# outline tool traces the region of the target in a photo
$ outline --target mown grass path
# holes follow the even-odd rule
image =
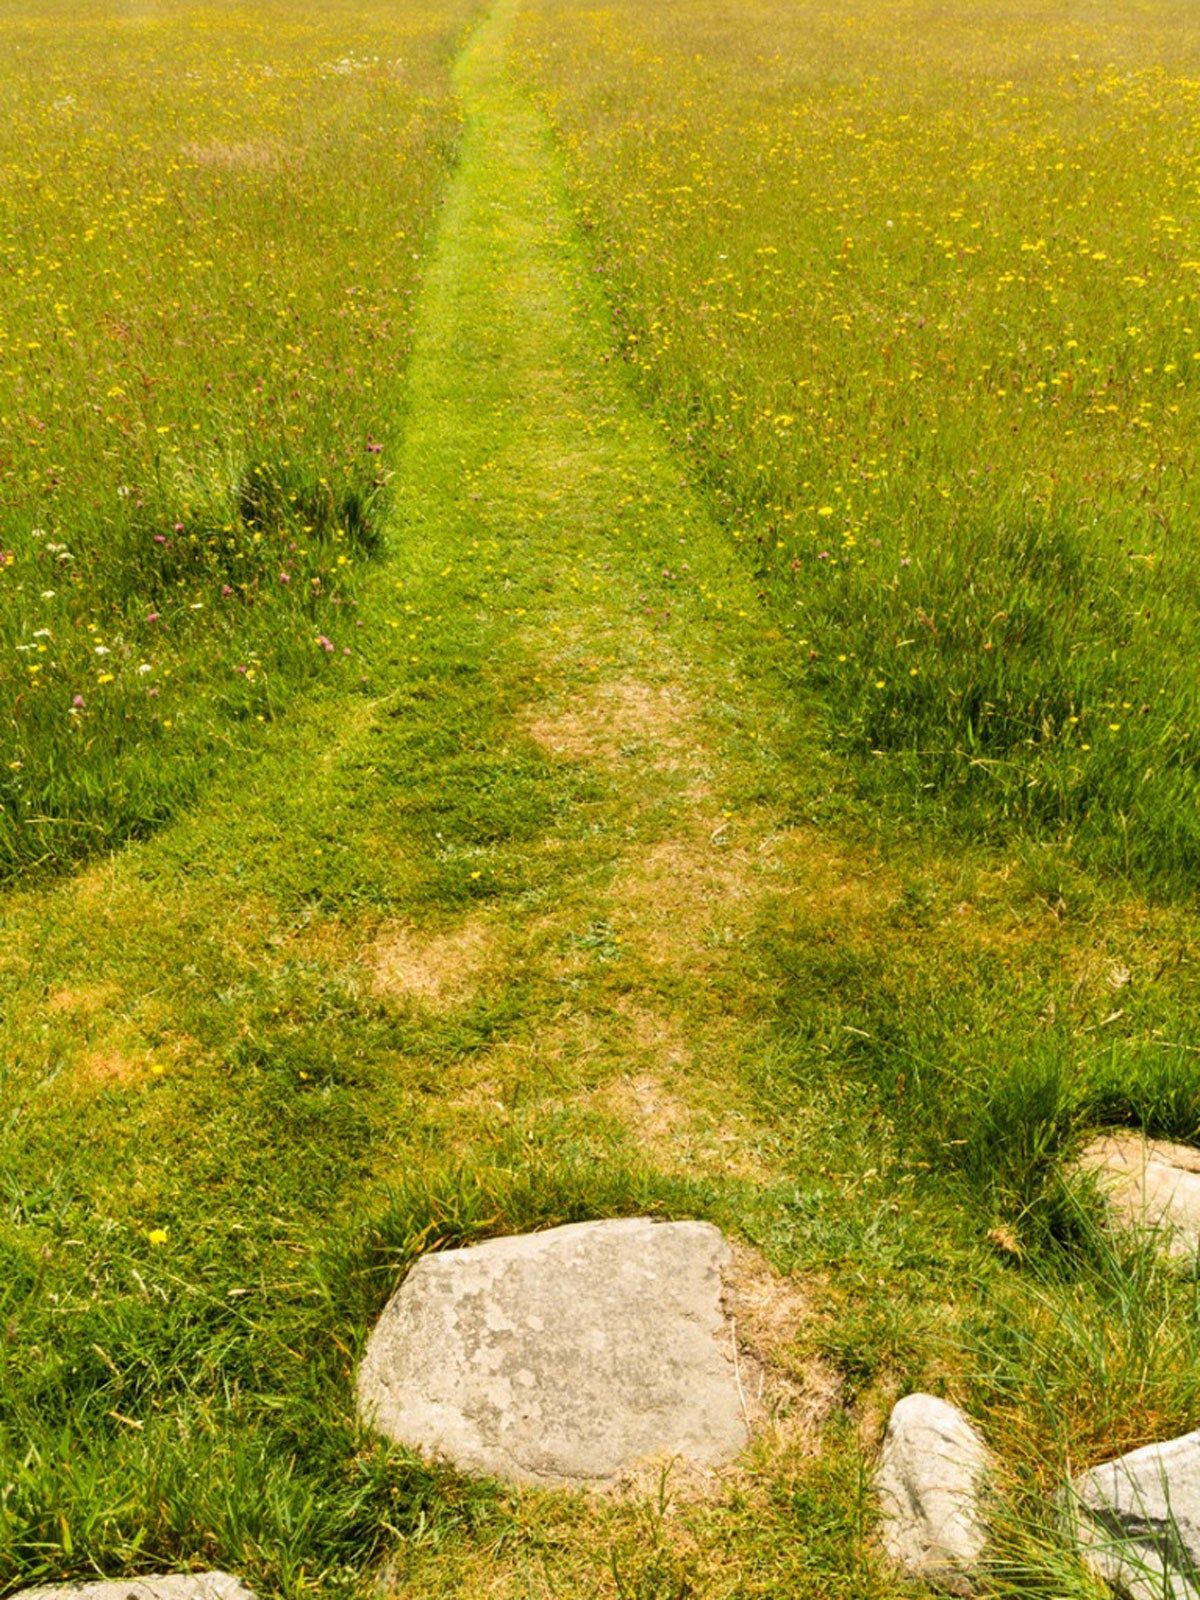
[[[0,1589],[41,1577],[211,1564],[244,1573],[264,1595],[366,1594],[387,1557],[395,1596],[866,1596],[894,1590],[870,1553],[862,1464],[899,1385],[964,1367],[965,1324],[1000,1338],[1007,1271],[960,1187],[928,1185],[928,1145],[897,1139],[892,1114],[934,1069],[924,1036],[953,1055],[987,1012],[1024,1031],[1061,980],[1064,1009],[1110,1008],[1107,991],[1058,974],[1069,939],[1058,916],[972,860],[924,861],[916,879],[817,823],[831,782],[771,656],[778,644],[734,551],[608,359],[605,321],[545,123],[505,73],[515,0],[498,0],[457,67],[467,126],[423,294],[390,559],[362,610],[362,680],[302,704],[189,818],[55,890],[12,896],[0,911],[0,1485]],[[659,1499],[600,1502],[466,1485],[364,1439],[353,1418],[353,1365],[376,1313],[417,1249],[587,1215],[653,1210],[713,1217],[794,1280],[762,1278],[758,1342],[792,1383],[793,1410],[727,1482],[666,1514]],[[1124,1402],[1108,1363],[1094,1393],[1081,1355],[1043,1376],[1042,1398],[1089,1393],[1089,1427],[1104,1435]],[[988,1368],[991,1406],[1017,1408],[1030,1348],[1010,1318]],[[1144,957],[1157,962],[1171,930],[1153,926]]]
[[[759,1115],[737,1067],[759,1028],[746,940],[781,862],[774,809],[761,801],[771,715],[738,670],[755,601],[654,431],[606,361],[602,324],[545,126],[503,70],[512,0],[500,0],[457,69],[468,120],[423,298],[389,566],[361,611],[362,683],[301,705],[191,817],[54,890],[12,896],[2,909],[4,1321],[0,1583],[208,1563],[243,1572],[267,1595],[366,1590],[373,1561],[402,1535],[397,1591],[472,1593],[481,1584],[612,1584],[612,1560],[667,1583],[679,1557],[636,1509],[482,1494],[402,1463],[357,1433],[351,1404],[354,1356],[407,1254],[432,1242],[578,1216],[651,1208],[778,1225],[773,1163],[787,1140]],[[766,1570],[796,1564],[758,1507],[753,1537]],[[718,1567],[729,1558],[725,1531],[704,1541]]]

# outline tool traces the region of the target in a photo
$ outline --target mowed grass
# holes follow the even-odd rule
[[[113,7],[55,0],[0,8],[0,880],[64,865],[154,826],[196,793],[207,771],[314,676],[359,673],[358,577],[380,548],[421,256],[458,132],[448,67],[474,7],[469,0],[414,0],[403,7],[298,4]]]
[[[865,4],[610,0],[530,0],[521,27],[522,68],[558,128],[571,168],[575,199],[616,314],[616,343],[712,494],[793,646],[795,692],[818,691],[829,744],[850,755],[863,796],[888,815],[933,817],[976,838],[1031,837],[1177,893],[1189,889],[1200,865],[1198,773],[1200,574],[1194,465],[1200,391],[1200,245],[1195,164],[1200,127],[1200,29],[1194,8],[1177,0],[1060,7],[1033,0],[870,0]]]

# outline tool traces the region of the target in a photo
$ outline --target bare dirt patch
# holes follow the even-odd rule
[[[376,938],[369,955],[373,993],[382,998],[419,1004],[435,1010],[448,1009],[469,999],[478,989],[494,963],[496,941],[495,930],[480,918],[448,932],[430,935],[405,925],[391,925]]]

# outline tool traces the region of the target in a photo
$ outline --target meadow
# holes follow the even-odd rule
[[[577,206],[616,313],[616,346],[714,496],[774,615],[794,641],[796,691],[817,690],[829,744],[852,758],[862,795],[895,822],[916,815],[973,838],[1050,840],[1065,855],[1186,894],[1200,865],[1200,814],[1195,806],[1200,642],[1194,453],[1200,391],[1200,252],[1196,231],[1200,34],[1193,8],[1168,0],[1147,6],[947,5],[937,0],[886,0],[866,6],[613,1],[584,9],[563,0],[532,0],[522,19],[522,60],[568,151]]]
[[[998,1457],[982,1591],[996,1600],[1098,1600],[1106,1593],[1066,1541],[1054,1498],[1068,1474],[1200,1421],[1200,1279],[1116,1228],[1074,1158],[1098,1129],[1125,1128],[1200,1145],[1195,656],[1199,567],[1191,532],[1200,324],[1200,25],[1178,0],[1053,7],[1044,0],[587,0],[211,3],[0,0],[0,1594],[55,1580],[224,1567],[270,1600],[897,1600],[920,1593],[881,1557],[870,1479],[895,1399],[925,1389],[961,1403]],[[380,1309],[420,1253],[561,1222],[629,1214],[711,1219],[747,1252],[777,1314],[750,1332],[792,1396],[734,1469],[697,1497],[668,1470],[649,1496],[514,1489],[386,1445],[355,1414],[355,1368]]]
[[[5,6],[0,15],[0,485],[0,879],[63,866],[157,825],[195,794],[213,765],[246,740],[246,725],[272,718],[298,685],[328,673],[355,674],[359,640],[355,607],[359,573],[378,551],[411,330],[413,297],[430,218],[453,152],[458,118],[447,69],[472,6],[431,2],[392,13],[376,6]]]

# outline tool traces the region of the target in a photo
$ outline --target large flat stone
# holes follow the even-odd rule
[[[949,1402],[927,1394],[911,1394],[897,1403],[889,1420],[874,1483],[881,1510],[881,1537],[887,1555],[908,1574],[953,1594],[971,1594],[974,1573],[986,1544],[987,1530],[981,1503],[990,1463],[989,1451],[964,1414]]]
[[[1195,1261],[1200,1253],[1200,1149],[1165,1141],[1148,1139],[1137,1132],[1105,1135],[1091,1142],[1080,1157],[1080,1167],[1095,1174],[1120,1225],[1157,1235],[1167,1253],[1178,1259]]]
[[[719,1231],[707,1223],[624,1219],[566,1226],[421,1258],[390,1302],[371,1336],[358,1376],[359,1414],[393,1441],[449,1460],[462,1470],[523,1483],[574,1484],[609,1482],[648,1460],[676,1457],[709,1468],[732,1458],[748,1440],[730,1329],[722,1307],[722,1270],[731,1252]]]
[[[177,1574],[130,1579],[93,1581],[48,1586],[22,1591],[13,1600],[255,1600],[254,1595],[235,1578],[223,1572],[208,1572],[201,1574]]]
[[[1073,1481],[1067,1494],[1073,1532],[1087,1561],[1111,1585],[1131,1600],[1197,1600],[1200,1595],[1200,1431],[1167,1442],[1148,1445],[1083,1473]]]

